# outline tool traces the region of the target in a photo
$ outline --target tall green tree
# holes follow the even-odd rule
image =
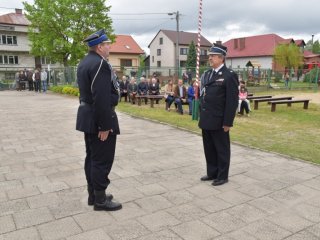
[[[196,53],[196,49],[194,41],[192,41],[189,45],[188,56],[187,54],[186,68],[188,69],[192,69],[194,72],[194,70],[196,66],[196,60],[197,56]]]
[[[77,64],[87,51],[83,41],[86,37],[95,31],[101,29],[105,29],[111,39],[114,39],[112,25],[112,20],[107,16],[111,6],[106,6],[106,0],[34,0],[34,4],[23,2],[27,18],[31,23],[28,32],[28,36],[31,43],[31,53],[35,56],[45,56],[56,62],[62,63],[66,66],[68,65]]]
[[[306,43],[305,50],[312,51],[312,40],[310,40]]]
[[[303,62],[303,55],[298,46],[292,43],[290,44],[281,44],[276,47],[274,53],[274,61],[281,66],[290,69],[295,68],[295,69],[299,67]]]
[[[312,52],[316,54],[320,54],[320,45],[319,40],[317,40],[313,43]]]

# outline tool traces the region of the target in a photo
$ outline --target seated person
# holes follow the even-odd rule
[[[159,83],[158,83],[156,78],[154,76],[151,80],[151,84],[150,82],[148,89],[149,91],[149,95],[158,95],[160,94],[160,90]],[[156,104],[158,104],[159,100],[157,98],[156,100]]]
[[[185,86],[183,84],[183,80],[181,79],[178,80],[178,84],[179,85],[175,86],[174,91],[175,103],[176,103],[178,107],[178,111],[182,116],[183,112],[182,103],[186,103],[187,101],[187,92]]]
[[[149,95],[159,95],[160,91],[159,84],[157,81],[157,79],[153,77],[151,80],[151,82],[148,89],[149,91]]]
[[[135,104],[136,97],[138,89],[138,84],[137,86],[136,81],[134,77],[132,77],[130,83],[128,84],[128,88],[127,90],[129,98],[129,102],[130,100],[132,104]]]
[[[247,93],[248,95],[246,88],[243,86],[240,87],[239,96],[238,113],[239,114],[243,115],[244,114],[244,110],[246,111],[246,115],[249,116],[250,107],[250,103],[248,99],[247,98]]]
[[[174,96],[174,87],[172,79],[170,79],[169,81],[168,79],[168,82],[165,86],[164,90],[165,92],[164,96],[166,104],[166,110],[169,111],[170,111],[171,104],[173,103],[175,99]]]
[[[126,98],[125,99],[125,102],[127,102],[128,92],[127,94],[127,89],[129,82],[127,77],[125,76],[123,76],[121,81],[120,84],[120,102],[122,97]]]
[[[140,83],[138,85],[138,95],[141,96],[146,96],[148,93],[148,86],[146,82],[146,79],[143,77],[140,78]],[[145,104],[147,104],[147,98],[145,98]]]

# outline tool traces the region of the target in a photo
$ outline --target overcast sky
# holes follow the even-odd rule
[[[314,41],[320,40],[320,0],[314,0],[303,1],[295,0],[243,0],[239,1],[229,0],[220,1],[212,0],[203,0],[202,27],[202,35],[212,42],[219,40],[224,42],[232,38],[274,33],[284,38],[303,39],[307,42],[311,39],[314,33]],[[170,16],[166,13],[179,11],[181,15],[179,27],[181,31],[197,32],[198,26],[198,18],[199,0],[107,0],[107,5],[111,5],[110,16],[113,20],[113,27],[116,34],[130,34],[147,53],[149,52],[147,47],[159,29],[176,30],[176,21],[175,16]],[[22,1],[18,0],[0,0],[0,13],[14,12],[14,8],[23,8]],[[31,0],[26,0],[29,2],[34,2]]]

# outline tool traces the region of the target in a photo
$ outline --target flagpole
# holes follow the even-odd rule
[[[200,50],[201,42],[201,37],[202,19],[202,0],[199,0],[199,10],[198,15],[199,13],[198,22],[198,31],[197,48],[197,52],[196,71],[196,86],[194,87],[195,93],[195,98],[193,102],[193,110],[192,119],[194,120],[198,120],[198,116],[199,108],[198,109],[199,103],[199,89],[200,83],[199,74],[200,60],[200,56],[201,48]]]

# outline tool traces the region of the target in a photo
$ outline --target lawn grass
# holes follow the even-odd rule
[[[285,105],[278,105],[276,112],[270,112],[271,106],[266,103],[259,103],[259,110],[253,110],[249,117],[236,117],[231,133],[231,140],[244,145],[287,155],[296,158],[301,159],[320,164],[320,105],[310,103],[308,110],[303,109],[302,104],[292,104],[292,108]],[[189,130],[200,134],[200,129],[198,128],[197,121],[192,121],[190,115],[180,115],[173,111],[169,112],[165,111],[163,101],[159,104],[155,104],[155,108],[150,108],[150,105],[143,105],[139,106],[128,103],[120,102],[116,110],[135,116],[151,119]],[[273,95],[284,94],[288,94],[287,90],[282,91],[268,91],[267,93]],[[254,95],[262,95],[267,92],[262,92]],[[185,111],[188,106],[184,106]]]

